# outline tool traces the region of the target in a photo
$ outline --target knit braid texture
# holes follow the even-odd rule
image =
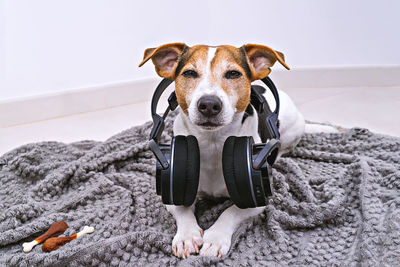
[[[148,145],[148,138],[152,123],[147,123],[122,132],[103,142],[91,141],[81,141],[68,144],[57,142],[45,142],[28,144],[15,149],[0,157],[0,266],[243,266],[400,266],[400,139],[381,136],[364,129],[355,128],[342,133],[322,134],[306,134],[294,150],[277,161],[272,171],[274,192],[263,213],[242,223],[233,236],[231,249],[222,259],[193,255],[185,259],[179,259],[172,254],[171,242],[176,232],[175,221],[165,208],[155,190],[155,161]],[[70,225],[64,235],[70,235],[82,229],[84,225],[94,226],[96,232],[73,241],[49,253],[42,252],[40,244],[27,254],[22,251],[22,243],[31,241],[46,231],[52,223],[60,220],[66,221]],[[201,228],[207,229],[232,202],[228,199],[210,199],[199,200],[196,205],[196,217]],[[161,141],[165,143],[171,140],[172,119],[169,119]]]

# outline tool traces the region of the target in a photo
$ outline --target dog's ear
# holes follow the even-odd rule
[[[277,60],[287,69],[291,69],[289,67],[285,62],[283,53],[277,51],[270,48],[266,46],[254,44],[247,44],[241,47],[245,52],[249,63],[252,76],[252,80],[255,80],[265,78],[271,71],[270,67],[274,65]]]
[[[143,59],[139,66],[140,68],[144,64],[150,59],[151,59],[159,76],[173,80],[175,75],[175,71],[178,63],[179,58],[183,51],[187,46],[183,43],[171,43],[160,46],[156,48],[149,48],[145,50]]]

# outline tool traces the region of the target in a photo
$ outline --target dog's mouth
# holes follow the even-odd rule
[[[214,130],[219,128],[224,125],[222,125],[222,124],[209,121],[205,121],[207,122],[203,122],[196,124],[206,130]]]

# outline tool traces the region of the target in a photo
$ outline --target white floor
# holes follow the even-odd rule
[[[297,89],[285,90],[293,99],[307,120],[318,122],[327,122],[346,127],[364,127],[378,133],[395,136],[400,136],[400,87],[371,88],[329,88]],[[0,129],[0,155],[16,147],[26,143],[44,141],[53,141],[70,142],[87,139],[96,140],[105,140],[109,137],[123,130],[150,120],[150,102],[141,103],[123,106],[48,120],[8,127]]]

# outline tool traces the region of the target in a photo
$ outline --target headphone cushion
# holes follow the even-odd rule
[[[237,137],[231,136],[227,138],[224,144],[222,161],[223,167],[223,172],[226,185],[230,196],[235,205],[241,208],[246,208],[254,206],[251,197],[251,193],[249,184],[248,163],[247,151],[248,141],[248,137]]]
[[[186,136],[175,136],[174,139],[173,150],[171,154],[171,165],[172,171],[170,179],[172,184],[173,204],[178,205],[182,205],[183,203],[186,175],[186,169],[185,164],[187,160],[187,154],[188,154]]]
[[[173,168],[172,177],[171,176],[173,187],[173,204],[189,206],[194,202],[197,192],[199,180],[199,150],[197,140],[194,136],[174,136],[174,150],[171,156],[173,159],[173,163],[171,167]]]
[[[200,161],[200,155],[198,143],[196,137],[190,135],[186,137],[187,141],[187,147],[188,149],[186,167],[186,177],[184,195],[183,201],[183,205],[188,206],[192,205],[195,200],[197,193],[199,181]]]

